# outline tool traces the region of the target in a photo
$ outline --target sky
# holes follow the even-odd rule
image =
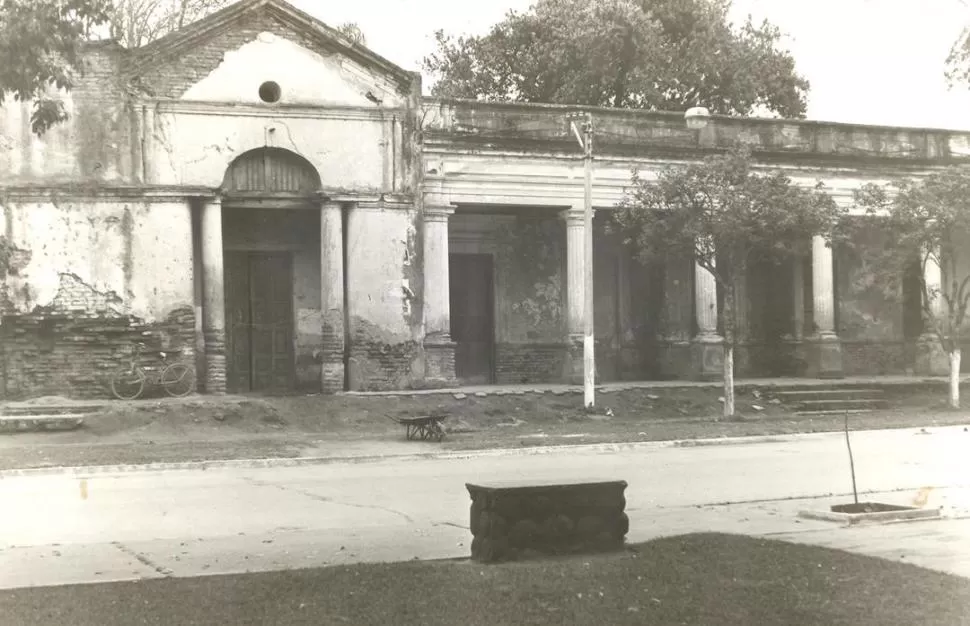
[[[970,21],[970,0],[734,0],[733,17],[739,23],[749,14],[757,21],[768,19],[786,34],[782,45],[792,51],[798,71],[810,81],[808,118],[825,121],[970,130],[970,85],[948,86],[944,76],[944,62],[953,41]],[[420,70],[421,59],[434,50],[433,32],[439,28],[450,34],[483,34],[510,10],[527,10],[534,0],[356,0],[340,3],[323,0],[289,0],[295,5],[334,27],[349,20],[359,24],[371,49],[406,69]]]

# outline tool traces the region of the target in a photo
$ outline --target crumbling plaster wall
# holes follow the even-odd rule
[[[97,292],[116,294],[120,311],[150,322],[161,320],[174,308],[193,304],[192,269],[192,242],[190,208],[185,200],[158,201],[107,199],[71,199],[60,200],[5,201],[1,206],[6,238],[19,250],[23,250],[30,260],[7,278],[9,302],[8,314],[22,314],[54,305],[63,274],[72,274]]]
[[[3,321],[5,394],[10,398],[50,393],[85,396],[106,396],[110,374],[137,341],[155,348],[182,350],[190,363],[194,351],[193,260],[190,206],[184,200],[50,199],[37,199],[6,201],[1,206],[6,239],[16,248],[5,281]]]
[[[175,104],[160,104],[154,119],[146,177],[152,184],[218,187],[232,161],[247,151],[267,147],[286,149],[308,159],[320,176],[322,189],[333,192],[358,193],[393,193],[401,187],[400,171],[392,173],[394,159],[388,152],[392,122],[352,117],[323,117],[307,111],[282,114],[270,111],[225,109],[215,106],[207,110]]]
[[[333,191],[399,193],[413,188],[413,164],[417,150],[413,131],[418,98],[413,86],[402,90],[392,79],[322,47],[264,15],[255,15],[193,47],[175,63],[167,59],[145,72],[144,80],[162,98],[150,103],[145,123],[148,181],[160,184],[217,185],[230,162],[245,151],[268,146],[283,148],[304,156],[318,171],[323,189]],[[278,102],[263,102],[258,89],[265,81],[275,82],[280,90]]]
[[[40,137],[32,132],[30,122],[33,102],[16,102],[9,96],[0,107],[0,184],[7,185],[74,183],[118,183],[130,181],[132,170],[131,152],[129,148],[130,121],[119,79],[119,69],[125,50],[112,44],[90,44],[83,49],[86,71],[71,92],[49,92],[64,103],[69,119],[55,125]]]
[[[516,215],[457,213],[451,217],[449,250],[453,254],[489,254],[493,256],[495,309],[496,379],[498,383],[557,382],[562,379],[568,352],[567,303],[566,228],[564,220],[553,212]],[[632,288],[643,278],[636,262],[614,237],[605,233],[600,216],[595,233],[594,250],[594,317],[596,336],[597,371],[602,381],[642,376],[645,369],[642,341],[637,335]]]
[[[877,262],[866,250],[882,247],[888,234],[874,227],[864,234],[863,245],[853,251],[841,246],[834,251],[835,284],[837,304],[837,331],[843,345],[843,365],[846,375],[867,374],[902,374],[913,364],[903,331],[903,293],[901,288],[892,289],[876,280],[877,271],[872,265]]]
[[[348,377],[350,390],[365,390],[407,388],[424,378],[424,366],[421,291],[422,278],[419,239],[420,220],[418,212],[408,206],[357,205],[346,213],[346,257],[347,307],[349,350]]]

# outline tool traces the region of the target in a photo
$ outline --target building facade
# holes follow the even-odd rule
[[[135,341],[177,350],[197,365],[200,389],[209,393],[397,389],[467,383],[560,382],[580,375],[583,320],[583,162],[565,118],[577,107],[444,101],[421,97],[421,75],[399,68],[281,0],[245,0],[135,51],[108,42],[89,45],[89,71],[65,100],[71,118],[39,138],[30,132],[30,104],[7,102],[0,110],[0,206],[5,223],[2,295],[3,391],[7,399],[43,395],[104,396],[111,373]],[[597,373],[601,380],[712,377],[720,371],[719,297],[712,277],[684,256],[655,267],[640,266],[601,223],[628,187],[633,167],[648,179],[665,167],[699,159],[743,141],[765,169],[783,169],[799,184],[823,182],[838,202],[852,205],[852,191],[863,184],[924,175],[935,169],[970,159],[970,135],[940,130],[872,127],[797,121],[713,117],[704,129],[689,129],[680,114],[592,110],[596,124],[594,274]],[[755,268],[747,278],[738,366],[740,376],[832,376],[930,371],[933,361],[921,357],[919,305],[888,299],[866,283],[865,260],[815,239],[811,256],[783,267]]]

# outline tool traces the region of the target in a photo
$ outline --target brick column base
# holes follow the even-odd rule
[[[456,344],[447,336],[426,337],[424,344],[425,356],[425,384],[434,385],[448,386],[456,383],[455,360],[455,354]]]
[[[320,357],[321,365],[321,393],[335,393],[344,390],[345,382],[344,343],[344,336],[342,324],[333,324],[325,323],[323,327]]]
[[[226,395],[226,347],[224,330],[208,331],[204,332],[206,369],[205,376],[205,392],[213,395]]]

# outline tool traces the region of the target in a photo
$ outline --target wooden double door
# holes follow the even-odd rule
[[[225,256],[225,276],[227,380],[228,391],[237,393],[250,391],[277,392],[293,389],[295,380],[294,342],[293,285],[292,256],[288,253],[240,251],[226,251]]]

